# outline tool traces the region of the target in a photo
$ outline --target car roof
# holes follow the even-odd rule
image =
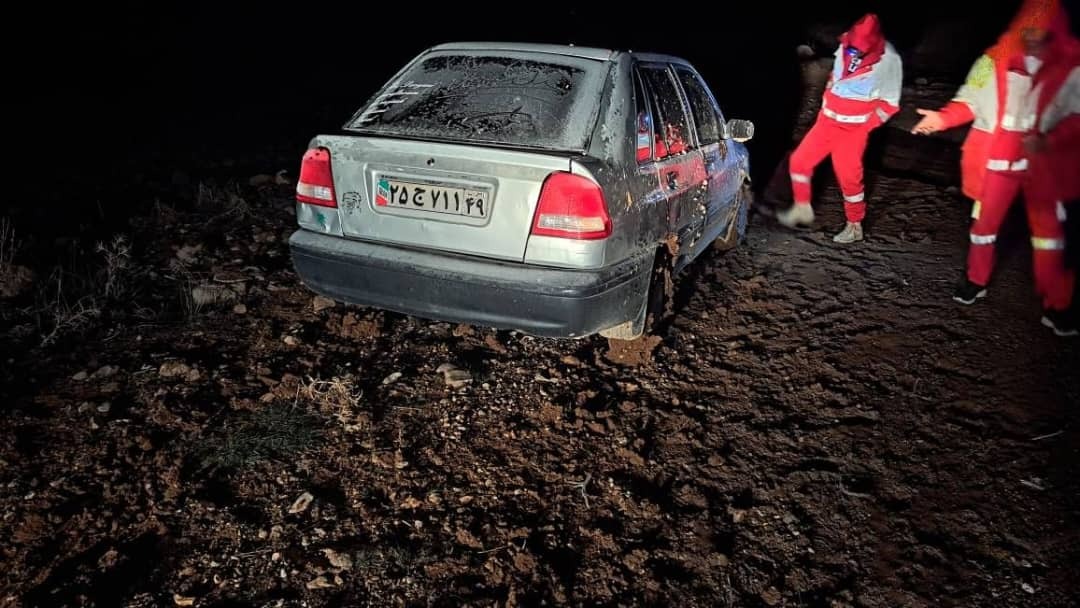
[[[657,53],[641,52],[628,51],[636,59],[646,62],[671,63],[693,68],[692,64],[687,60],[677,56]]]
[[[434,51],[450,50],[457,51],[508,51],[545,53],[589,59],[607,61],[615,59],[622,51],[592,47],[582,47],[570,45],[512,42],[476,42],[456,42],[441,44],[428,49]],[[643,61],[674,63],[690,66],[689,62],[679,57],[656,53],[643,53],[629,52],[636,58]]]
[[[581,47],[566,45],[508,42],[477,42],[457,42],[441,44],[431,48],[432,51],[450,50],[461,51],[512,51],[546,53],[597,60],[611,60],[617,53],[611,50],[591,47]]]

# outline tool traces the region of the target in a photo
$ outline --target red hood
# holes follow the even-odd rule
[[[1053,79],[1065,75],[1080,63],[1080,41],[1071,31],[1069,16],[1063,6],[1057,6],[1052,16],[1041,25],[1030,25],[1029,27],[1045,30],[1047,34],[1047,44],[1041,55],[1043,66],[1035,76],[1036,82],[1048,79]],[[1011,56],[1009,63],[1009,69],[1020,70],[1024,69],[1024,51],[1022,47]]]
[[[1013,56],[1023,52],[1022,32],[1027,28],[1046,29],[1059,8],[1059,0],[1025,0],[1022,4],[1007,28],[1001,35],[995,45],[986,50],[986,54],[1001,65],[1007,64]]]
[[[841,52],[850,46],[859,49],[864,55],[856,73],[861,72],[878,62],[884,54],[886,41],[881,28],[880,20],[876,14],[868,13],[862,17],[846,32],[840,36]],[[844,58],[845,69],[847,67],[849,60],[845,53]]]
[[[1033,81],[1037,86],[1041,84],[1043,92],[1038,95],[1038,104],[1037,113],[1041,115],[1046,106],[1054,100],[1073,69],[1080,67],[1080,41],[1071,31],[1068,15],[1063,7],[1059,6],[1043,28],[1048,35],[1047,44],[1041,55],[1042,65],[1034,76]],[[1008,69],[1026,72],[1023,48],[1008,61]]]

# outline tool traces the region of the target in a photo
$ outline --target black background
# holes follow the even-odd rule
[[[758,127],[753,149],[758,174],[768,173],[788,143],[799,91],[796,45],[807,41],[806,29],[816,22],[851,22],[869,10],[881,15],[888,36],[903,52],[933,19],[970,18],[976,44],[990,43],[1017,7],[1016,0],[971,4],[946,2],[658,3],[434,3],[425,7],[415,2],[341,3],[310,1],[278,5],[247,3],[132,3],[107,6],[35,4],[17,16],[9,6],[6,39],[9,150],[15,157],[8,205],[65,212],[93,205],[108,209],[149,195],[136,185],[152,177],[204,171],[229,158],[238,180],[253,172],[293,171],[311,135],[337,130],[359,105],[404,63],[427,46],[453,40],[497,40],[562,43],[670,53],[686,57],[704,74],[729,116],[754,120]]]

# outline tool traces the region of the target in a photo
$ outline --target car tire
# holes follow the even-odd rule
[[[634,319],[600,332],[602,337],[614,340],[635,340],[645,335],[651,335],[662,332],[670,322],[674,315],[673,308],[674,296],[673,267],[671,257],[665,248],[658,252],[653,265],[647,291],[642,299],[642,304]]]
[[[717,238],[713,244],[713,248],[719,251],[727,251],[735,248],[741,241],[745,234],[749,211],[753,203],[753,192],[749,181],[745,179],[737,195],[732,211],[732,217],[724,234]]]

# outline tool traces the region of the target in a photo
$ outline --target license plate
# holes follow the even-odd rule
[[[477,218],[486,218],[490,210],[487,192],[468,188],[418,183],[383,178],[378,181],[375,202],[376,206],[389,208],[406,209]]]

